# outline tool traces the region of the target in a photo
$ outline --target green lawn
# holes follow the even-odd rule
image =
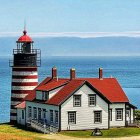
[[[0,140],[45,140],[47,139],[39,138],[39,137],[44,134],[40,133],[28,131],[26,129],[19,127],[8,124],[1,124],[0,127]]]
[[[130,127],[132,128],[128,127],[130,128],[112,128],[108,130],[100,130],[103,132],[103,136],[95,136],[98,137],[121,137],[132,136],[136,136],[140,135],[140,128],[134,128]],[[90,136],[92,132],[93,131],[63,131],[59,133],[65,135],[66,135],[74,137],[88,137],[86,138],[91,137],[96,137],[94,136]]]
[[[43,135],[45,134],[35,132],[27,131],[26,129],[19,127],[8,124],[1,124],[0,127],[0,140],[47,140],[39,137]],[[98,136],[101,137],[117,137],[136,136],[140,135],[140,128],[112,128],[108,130],[102,130],[103,134],[103,136]],[[82,137],[84,138],[93,137],[95,136],[90,136],[92,131],[62,131],[58,134],[66,135],[74,137]]]

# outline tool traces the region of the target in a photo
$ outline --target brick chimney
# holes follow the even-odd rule
[[[99,79],[102,80],[103,78],[103,68],[99,68]]]
[[[57,78],[57,68],[54,66],[52,69],[52,76],[53,80],[55,78]]]
[[[70,80],[72,80],[76,78],[76,73],[74,68],[71,68],[70,71]]]

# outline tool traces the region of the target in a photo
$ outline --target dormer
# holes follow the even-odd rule
[[[39,84],[36,88],[36,100],[46,101],[53,97],[53,96],[67,84],[72,80],[74,80],[76,77],[75,69],[74,68],[70,70],[70,78],[64,78],[66,79],[61,78],[58,78],[57,73],[57,69],[58,68],[54,67],[52,69],[52,77],[47,77],[47,78],[43,80],[43,82]]]
[[[38,100],[47,101],[49,98],[49,92],[47,91],[38,91],[37,89],[36,94],[36,99]]]

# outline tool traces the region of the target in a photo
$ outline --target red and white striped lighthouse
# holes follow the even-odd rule
[[[11,103],[10,118],[10,122],[12,123],[16,123],[17,115],[16,108],[14,107],[23,101],[24,101],[24,99],[28,94],[32,94],[33,89],[38,85],[38,74],[37,67],[40,66],[41,62],[40,55],[41,54],[39,49],[33,49],[33,42],[31,38],[27,35],[27,31],[25,29],[23,32],[23,35],[18,39],[17,44],[17,48],[15,49],[13,49],[13,59],[14,60],[10,61],[10,65],[12,68],[12,75],[11,94]]]

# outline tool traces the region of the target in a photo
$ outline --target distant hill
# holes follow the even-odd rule
[[[132,37],[104,37],[90,38],[86,38],[66,37],[44,37],[42,38],[33,38],[33,39],[35,43],[34,44],[35,48],[37,48],[41,49],[42,53],[42,56],[85,56],[104,55],[140,55],[140,38]],[[11,56],[13,47],[14,48],[16,48],[16,43],[17,37],[0,37],[0,56]]]

